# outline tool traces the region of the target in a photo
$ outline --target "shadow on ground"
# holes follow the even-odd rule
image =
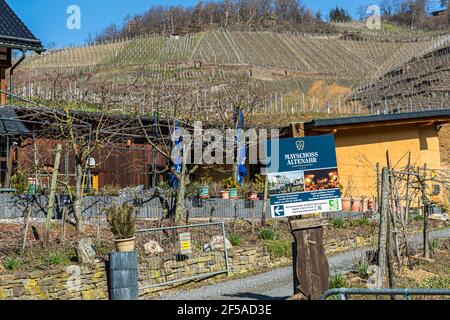
[[[230,294],[226,294],[222,295],[225,297],[238,298],[245,299],[264,300],[286,300],[289,298],[288,296],[284,297],[274,297],[266,295],[253,293],[249,292],[241,292],[243,293]]]

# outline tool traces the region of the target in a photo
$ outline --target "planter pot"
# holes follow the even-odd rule
[[[205,186],[198,188],[198,196],[201,198],[209,198],[209,186]]]
[[[118,252],[130,252],[134,251],[135,245],[135,237],[127,239],[114,239],[114,241],[117,253]]]
[[[238,189],[236,188],[232,188],[228,190],[229,192],[229,198],[232,199],[237,199],[238,197]]]
[[[249,192],[247,195],[247,199],[250,200],[258,200],[258,193],[254,192]]]
[[[355,198],[353,199],[352,210],[354,212],[361,212],[362,210],[362,199],[360,198]]]
[[[375,211],[375,201],[373,199],[369,199],[368,202],[368,210],[373,211]]]
[[[365,213],[369,211],[369,201],[368,199],[364,199],[362,203],[362,212]]]
[[[223,199],[224,199],[228,200],[229,198],[229,192],[227,191],[222,191],[221,194]]]
[[[349,197],[346,197],[342,198],[342,210],[345,211],[350,211],[351,209],[351,199]]]

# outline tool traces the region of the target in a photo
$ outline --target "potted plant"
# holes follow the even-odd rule
[[[254,198],[253,195],[256,195],[257,198],[257,194],[254,192],[253,187],[251,182],[243,182],[239,189],[239,191],[242,197],[244,197],[250,200],[252,199],[250,198]]]
[[[209,198],[209,184],[211,181],[211,177],[205,176],[207,177],[202,177],[200,180],[200,186],[198,189],[198,194],[199,198]]]
[[[221,197],[222,189],[223,187],[221,183],[219,182],[212,181],[209,185],[209,190],[211,198],[212,197]]]
[[[136,215],[136,211],[134,206],[126,202],[122,205],[113,204],[109,207],[105,209],[107,218],[107,221],[114,236],[114,240],[117,252],[127,252],[134,251],[135,245],[135,235]]]
[[[259,195],[262,195],[259,197],[263,198],[264,196],[265,182],[265,178],[262,176],[258,174],[256,174],[252,182],[252,186],[253,192],[251,196],[254,198],[256,197],[256,200],[258,199]]]
[[[238,198],[238,191],[239,185],[237,181],[234,178],[230,177],[224,180],[224,185],[227,191],[228,191],[229,199],[234,199]]]

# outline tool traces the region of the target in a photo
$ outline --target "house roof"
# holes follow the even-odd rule
[[[0,106],[0,135],[21,136],[46,136],[53,137],[53,130],[58,127],[51,125],[56,117],[60,117],[64,118],[65,114],[62,110],[53,108],[18,106]],[[74,111],[69,112],[73,117],[73,126],[78,128],[82,133],[84,129],[87,133],[93,125],[94,128],[100,121],[105,127],[105,133],[112,127],[117,128],[120,123],[122,136],[137,139],[146,138],[144,131],[136,130],[142,125],[148,129],[146,133],[152,136],[153,132],[156,128],[154,124],[155,119],[151,117],[137,117],[132,115],[112,114],[107,114],[92,112]],[[166,119],[157,119],[161,126],[159,129],[163,134],[170,135],[167,131],[170,124]]]
[[[311,130],[323,128],[335,128],[339,127],[362,126],[404,123],[434,121],[450,122],[450,109],[443,109],[439,110],[422,111],[416,112],[400,113],[376,115],[340,118],[324,119],[313,120],[304,124],[303,126],[305,130]]]
[[[17,120],[18,116],[14,108],[6,107],[0,107],[0,135],[18,136],[22,136],[30,134],[30,132],[23,121]]]
[[[30,50],[38,52],[43,52],[45,50],[41,43],[31,32],[15,13],[7,3],[6,0],[0,0],[0,46],[16,49]]]

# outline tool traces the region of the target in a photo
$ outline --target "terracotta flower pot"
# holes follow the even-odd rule
[[[355,198],[353,199],[352,210],[354,212],[361,212],[362,210],[362,199],[360,198]]]
[[[258,193],[254,192],[249,192],[247,195],[247,199],[250,200],[257,200],[258,198]]]
[[[369,199],[368,202],[368,210],[373,211],[375,211],[375,203],[374,199]]]
[[[362,203],[362,212],[364,213],[369,211],[369,199],[364,199]]]
[[[342,210],[345,211],[350,211],[351,207],[351,198],[347,197],[343,197],[342,200]]]
[[[114,239],[114,241],[117,253],[118,252],[129,252],[134,251],[135,245],[135,237],[127,239]]]
[[[222,198],[228,200],[229,198],[229,191],[221,191]]]

